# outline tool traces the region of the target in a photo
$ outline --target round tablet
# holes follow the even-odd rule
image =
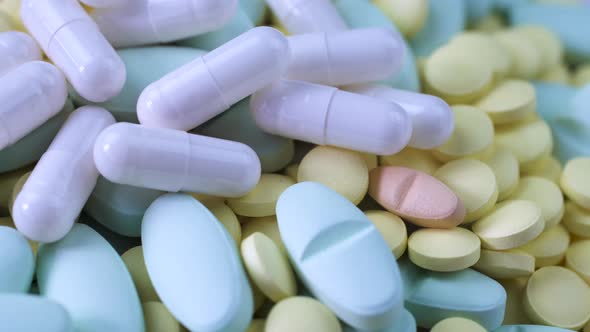
[[[348,199],[356,205],[363,199],[367,192],[369,183],[368,170],[367,164],[360,153],[339,148],[324,146],[318,146],[309,152],[303,159],[300,164],[297,178],[299,182],[312,181],[321,183],[336,191]]]
[[[439,96],[449,103],[468,103],[479,99],[490,87],[493,81],[493,67],[491,63],[481,62],[477,56],[467,53],[460,47],[455,47],[451,44],[438,49],[425,61],[424,71],[425,87],[426,91],[435,95]]]
[[[261,177],[259,182],[253,190],[244,196],[237,198],[231,198],[227,200],[228,205],[236,214],[249,217],[262,217],[275,215],[275,208],[278,198],[282,192],[295,183],[290,177],[277,174],[263,174]]]
[[[509,198],[513,200],[529,200],[535,202],[541,209],[545,222],[545,227],[546,229],[556,225],[560,222],[564,214],[564,199],[560,189],[556,184],[546,179],[538,177],[525,177],[520,179],[519,185],[515,191]]]
[[[498,187],[499,194],[498,197],[498,201],[502,201],[512,194],[518,185],[520,177],[518,161],[514,155],[509,149],[502,147],[496,147],[493,154],[488,158],[483,161],[491,168],[494,173]]]
[[[420,171],[430,175],[432,175],[442,164],[434,157],[430,151],[416,149],[408,147],[393,155],[379,157],[380,165],[383,166],[397,166],[404,167]]]
[[[561,164],[557,159],[552,156],[541,159],[535,167],[523,173],[524,176],[535,176],[545,178],[559,185],[560,178],[562,173],[562,168]]]
[[[236,215],[223,201],[214,200],[212,201],[206,201],[203,203],[209,210],[224,226],[228,232],[232,237],[238,246],[242,239],[241,226]]]
[[[559,224],[545,230],[536,238],[518,249],[528,253],[535,257],[535,266],[538,268],[546,266],[557,265],[562,261],[570,242],[570,236],[564,226]]]
[[[265,332],[298,332],[302,331],[311,332],[341,332],[341,327],[339,322],[335,315],[323,304],[309,297],[298,296],[286,299],[276,304],[272,309],[268,315],[265,328]]]
[[[534,202],[523,200],[509,200],[498,204],[489,214],[474,223],[472,227],[473,232],[480,237],[482,243],[482,247],[487,249],[502,250],[515,248],[525,244],[537,237],[544,229],[544,220],[540,209]]]
[[[473,266],[473,268],[495,279],[509,279],[529,276],[534,272],[535,266],[535,257],[525,252],[517,250],[497,251],[482,249],[481,252],[479,261]]]
[[[499,79],[505,77],[509,70],[511,65],[511,60],[510,55],[506,49],[493,38],[489,35],[484,33],[471,31],[459,34],[451,40],[453,47],[461,47],[466,52],[476,55],[482,62],[491,63],[494,74],[494,78]]]
[[[407,1],[403,0],[373,0],[373,2],[378,8],[382,10],[385,15],[393,21],[395,25],[404,36],[410,38],[414,36],[417,32],[421,30],[425,23],[428,15],[428,0],[422,0]]]
[[[587,238],[590,237],[590,210],[585,209],[580,207],[576,204],[570,201],[565,203],[565,212],[563,220],[563,224],[567,229],[571,233],[576,236]]]
[[[521,120],[531,113],[535,112],[536,102],[535,90],[532,84],[526,81],[520,80],[505,80],[498,85],[489,93],[477,102],[476,106],[486,112],[495,124],[510,123]]]
[[[580,65],[575,72],[575,73],[572,79],[572,83],[577,86],[581,87],[589,83],[590,83],[590,64],[583,64],[585,65]]]
[[[570,160],[565,166],[560,181],[561,188],[567,197],[580,206],[586,209],[590,209],[590,157],[582,157]]]
[[[568,248],[565,257],[565,266],[573,271],[574,271],[588,283],[590,284],[590,240],[582,240],[574,243]]]
[[[539,269],[532,275],[528,282],[525,293],[524,304],[527,315],[532,321],[538,324],[548,325],[576,330],[580,329],[590,318],[590,289],[583,279],[574,272],[563,267],[551,266]]]
[[[265,327],[266,321],[263,319],[253,319],[250,324],[250,325],[246,331],[247,332],[263,332],[265,331]]]
[[[407,232],[405,224],[401,218],[387,211],[382,211],[373,210],[369,211],[366,211],[365,214],[378,230],[386,241],[396,258],[398,258],[405,252],[407,245]]]
[[[498,146],[506,147],[513,152],[517,158],[522,172],[526,172],[531,169],[534,169],[538,162],[543,159],[550,156],[553,146],[553,140],[549,126],[544,121],[534,121],[532,122],[503,126],[500,128],[496,128],[495,140]]]
[[[452,317],[440,321],[432,327],[431,332],[457,332],[461,331],[470,332],[487,332],[487,330],[479,324],[471,320],[465,318],[459,317]]]
[[[269,237],[282,252],[287,253],[280,235],[276,216],[269,216],[271,217],[251,218],[249,219],[242,224],[242,239],[245,239],[254,233],[259,232]]]
[[[496,203],[498,196],[498,189],[494,173],[490,167],[481,161],[473,159],[460,159],[449,162],[437,170],[434,175],[445,184],[458,196],[465,206],[466,211],[466,215],[463,223],[470,223],[479,219],[490,211]]]
[[[292,269],[285,254],[281,252],[271,239],[262,233],[256,232],[243,240],[241,244],[241,252],[244,264],[250,276],[254,282],[263,293],[275,303],[287,297],[294,296],[297,289],[294,274]]]
[[[141,246],[137,246],[126,251],[121,257],[127,268],[132,278],[140,298],[142,302],[156,301],[160,301],[159,297],[154,288],[148,274],[144,259],[143,250]]]
[[[470,231],[460,227],[449,229],[420,229],[411,234],[408,241],[408,250],[410,260],[416,265],[429,270],[445,272],[456,271],[462,270],[475,264],[478,260],[480,256],[480,241],[478,237]]]
[[[511,58],[511,67],[509,73],[516,78],[530,79],[535,77],[541,68],[541,57],[532,41],[531,41],[521,34],[510,30],[505,30],[494,34],[493,33],[493,38],[499,42],[508,52]]]
[[[505,279],[499,281],[505,290],[506,292],[506,303],[504,319],[501,325],[533,324],[528,318],[524,310],[523,299],[528,279],[528,277],[521,277],[523,278]]]
[[[145,332],[158,332],[162,331],[171,332],[180,332],[181,328],[179,323],[172,315],[169,311],[162,303],[153,301],[151,301],[142,303],[143,314],[145,322]]]
[[[559,37],[550,30],[540,25],[521,25],[523,26],[518,26],[513,29],[516,33],[520,34],[534,45],[540,58],[540,68],[548,68],[556,66],[562,61],[563,53],[563,47]]]
[[[452,107],[455,120],[455,129],[450,139],[444,144],[434,150],[435,157],[444,162],[455,159],[471,157],[477,159],[484,159],[488,157],[493,153],[494,133],[494,128],[491,120],[487,114],[478,108],[470,106],[461,105]]]

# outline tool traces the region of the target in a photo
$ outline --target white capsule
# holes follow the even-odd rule
[[[75,90],[85,99],[95,102],[103,102],[119,94],[125,82],[126,72],[124,63],[112,47],[100,32],[98,27],[76,0],[23,0],[21,7],[21,16],[24,24],[54,64],[61,69]]]
[[[398,152],[406,146],[411,136],[412,131],[410,119],[404,110],[397,104],[320,85],[299,81],[281,80],[254,94],[251,100],[251,110],[258,126],[265,131],[274,134],[322,145],[329,145],[381,155],[390,155]]]
[[[12,69],[26,62],[38,60],[42,59],[41,50],[35,41],[26,33],[16,31],[0,32],[0,75],[11,69]]]
[[[299,80],[334,86],[383,80],[398,72],[402,66],[405,49],[404,43],[400,35],[389,29],[379,28],[370,28],[328,33],[318,33],[298,35],[288,37],[291,54],[289,67],[286,77],[293,80]],[[351,47],[351,45],[362,45],[362,47]]]
[[[152,127],[159,127],[183,130],[189,130],[196,127],[226,110],[232,105],[281,77],[286,71],[289,60],[289,51],[287,39],[278,30],[268,27],[259,27],[250,30],[203,56],[172,72],[147,87],[139,97],[137,108],[138,117],[141,124]]]
[[[172,192],[187,191],[226,197],[239,197],[251,191],[257,184],[261,174],[261,165],[256,153],[248,146],[241,143],[192,134],[177,130],[161,128],[151,128],[129,123],[118,123],[104,130],[98,138],[94,148],[94,159],[99,172],[111,182]]]
[[[451,109],[448,104],[441,99],[431,95],[423,94],[410,91],[395,89],[385,86],[370,84],[364,84],[344,88],[348,91],[365,95],[397,103],[407,112],[411,119],[413,128],[413,133],[409,145],[415,148],[422,149],[431,149],[445,143],[450,137],[454,129],[454,117]]]
[[[92,150],[96,138],[103,129],[115,122],[113,116],[107,111],[99,107],[87,106],[74,111],[68,118],[46,152],[37,164],[18,195],[13,206],[13,219],[18,230],[31,240],[42,242],[53,242],[61,239],[68,233],[90,195],[95,185],[99,175],[93,160]]]
[[[298,34],[314,32],[327,32],[347,30],[347,25],[330,0],[265,0],[275,15],[291,34]]]
[[[62,73],[54,66],[46,62],[34,61],[25,63],[9,71],[0,78],[0,106],[0,150],[15,143],[54,116],[63,108],[67,99],[67,85]]]
[[[116,47],[126,47],[157,43],[165,43],[219,29],[231,19],[237,10],[237,0],[135,0],[122,7],[98,9],[93,12],[92,16],[107,39]]]

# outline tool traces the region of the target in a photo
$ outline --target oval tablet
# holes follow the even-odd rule
[[[144,302],[142,306],[145,322],[146,327],[145,332],[181,332],[181,326],[161,302]]]
[[[590,210],[585,209],[579,206],[572,202],[568,201],[565,205],[565,212],[563,220],[563,224],[571,234],[577,236],[586,238],[590,238]]]
[[[549,28],[539,25],[519,25],[513,29],[516,33],[520,34],[530,41],[535,47],[540,58],[540,68],[544,69],[556,66],[562,61],[563,55],[563,46],[558,36]]]
[[[483,161],[491,168],[494,173],[499,192],[498,197],[498,201],[502,201],[511,195],[517,187],[519,182],[520,177],[518,160],[510,150],[504,147],[496,147],[493,154],[488,158]]]
[[[496,129],[495,141],[498,146],[507,148],[513,152],[517,157],[522,173],[534,168],[537,162],[545,158],[550,156],[553,145],[553,139],[551,135],[551,130],[545,122],[541,121],[534,121],[526,123],[503,126]]]
[[[2,328],[11,332],[29,332],[33,331],[54,332],[74,332],[75,330],[70,316],[63,306],[53,300],[38,296],[26,294],[12,294],[0,293],[0,322],[2,322]]]
[[[546,179],[537,177],[525,177],[521,178],[518,186],[514,193],[508,198],[512,200],[529,200],[534,202],[541,208],[542,214],[545,220],[545,228],[547,229],[556,225],[560,222],[564,214],[564,199],[560,189],[556,184]]]
[[[377,168],[370,172],[370,178],[369,195],[388,210],[401,217],[423,227],[444,228],[451,228],[463,222],[465,215],[465,207],[459,198],[445,185],[435,178],[421,172],[406,168],[400,167],[387,166]]]
[[[432,154],[430,151],[421,150],[408,147],[395,154],[387,156],[380,156],[379,161],[381,166],[398,166],[412,169],[431,175],[442,165]]]
[[[405,251],[407,246],[407,240],[408,238],[405,224],[401,218],[387,211],[381,211],[373,210],[371,211],[365,211],[365,214],[369,220],[373,223],[388,244],[394,255],[397,258],[401,257]]]
[[[312,182],[303,182],[290,187],[281,196],[277,204],[277,216],[281,235],[295,269],[310,291],[348,324],[360,329],[373,330],[382,329],[388,326],[394,318],[401,314],[403,298],[401,281],[396,261],[387,244],[376,228],[358,208],[334,191],[323,185]],[[367,254],[371,259],[367,260]]]
[[[590,210],[590,158],[580,157],[569,161],[565,166],[560,180],[561,188],[567,197],[580,206]]]
[[[139,296],[142,302],[160,301],[159,297],[154,289],[146,268],[144,258],[142,246],[138,246],[130,249],[123,253],[121,257],[129,272],[135,285]]]
[[[0,226],[0,293],[26,293],[29,289],[31,285],[35,268],[35,261],[32,250],[27,241],[16,229],[4,226]]]
[[[530,114],[534,113],[536,105],[535,89],[530,82],[519,80],[504,80],[489,93],[477,102],[476,106],[486,112],[495,124],[511,123],[525,118]]]
[[[575,272],[589,284],[590,284],[590,240],[581,240],[573,243],[567,250],[565,257],[565,266],[569,269]]]
[[[243,222],[242,227],[242,240],[255,233],[255,232],[259,232],[265,235],[270,238],[279,249],[284,253],[287,253],[280,235],[276,216],[268,216],[270,217],[253,218],[249,218]]]
[[[179,321],[190,330],[201,330],[225,332],[245,330],[251,319],[253,310],[252,293],[240,261],[235,244],[225,229],[203,205],[189,195],[179,194],[166,194],[155,200],[145,213],[142,225],[142,239],[145,262],[150,278],[162,302]]]
[[[237,217],[230,207],[227,206],[223,201],[213,200],[206,201],[197,199],[198,200],[209,209],[209,210],[223,225],[228,232],[234,240],[238,247],[242,239],[242,233],[241,226]]]
[[[488,34],[470,31],[468,32],[464,32],[454,37],[451,41],[452,47],[461,48],[464,52],[476,55],[482,62],[491,63],[495,79],[503,79],[509,71],[511,63],[510,55],[506,49]],[[476,0],[474,1],[468,1],[468,3],[482,2],[486,1]]]
[[[530,254],[523,251],[516,250],[498,251],[483,249],[481,251],[480,258],[473,268],[495,279],[510,279],[530,276],[535,271],[535,257]]]
[[[431,332],[456,332],[460,331],[479,332],[487,332],[487,330],[477,323],[471,320],[459,317],[453,317],[442,320],[432,327]]]
[[[301,331],[312,332],[340,332],[341,328],[340,323],[331,311],[323,304],[309,297],[298,296],[283,300],[274,306],[267,317],[264,332],[297,332]]]
[[[40,245],[37,256],[37,278],[40,294],[63,305],[72,317],[74,327],[79,331],[91,331],[102,332],[106,330],[117,331],[144,332],[144,323],[140,300],[130,275],[118,254],[105,239],[88,226],[81,224],[76,224],[62,240],[54,243]]]
[[[250,217],[260,217],[271,216],[275,214],[275,209],[276,203],[281,193],[296,182],[287,176],[275,174],[263,174],[255,188],[244,196],[235,198],[231,198],[227,200],[227,203],[232,210],[238,215]]]
[[[508,51],[511,59],[511,66],[509,72],[509,76],[526,79],[531,79],[535,77],[541,68],[541,57],[534,44],[529,38],[513,30],[503,30],[492,35],[494,39]]]

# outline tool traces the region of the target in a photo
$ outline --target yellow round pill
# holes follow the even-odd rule
[[[181,327],[179,323],[169,311],[162,303],[154,301],[149,301],[142,304],[143,314],[145,322],[145,332],[160,332],[164,331],[169,332],[181,332]]]
[[[236,215],[226,204],[221,201],[213,200],[215,201],[206,201],[204,204],[215,217],[221,222],[228,232],[232,237],[238,246],[242,239],[241,226]]]
[[[563,224],[567,229],[571,233],[576,236],[584,238],[590,238],[590,210],[585,209],[580,207],[574,203],[570,201],[565,203],[565,212],[563,220]]]
[[[513,153],[508,149],[504,147],[496,147],[493,154],[488,158],[483,161],[491,168],[494,173],[498,187],[499,194],[498,197],[498,201],[502,201],[511,195],[517,188],[520,178],[518,161]]]
[[[452,107],[455,120],[455,128],[453,134],[447,142],[434,150],[435,157],[444,162],[456,159],[465,158],[486,159],[493,153],[494,143],[494,128],[491,120],[487,114],[478,108],[470,106],[459,105]]]
[[[576,70],[572,78],[572,83],[575,85],[580,87],[590,83],[590,63],[587,64],[581,65],[580,65]]]
[[[423,172],[431,175],[442,165],[429,151],[416,149],[408,147],[396,154],[387,156],[381,156],[379,159],[381,166],[396,166],[409,168]]]
[[[253,218],[249,219],[242,224],[242,239],[245,239],[254,233],[259,232],[269,237],[282,252],[287,253],[282,240],[280,234],[277,221],[276,216],[268,216],[270,217]]]
[[[406,249],[407,245],[407,230],[405,224],[401,218],[387,211],[382,211],[373,210],[369,211],[366,211],[365,214],[378,230],[389,246],[396,258],[402,256]]]
[[[590,284],[590,240],[584,240],[573,243],[568,249],[565,256],[565,266],[575,272],[589,284]]]
[[[535,176],[545,178],[559,185],[560,180],[562,172],[562,167],[560,162],[556,158],[549,156],[539,161],[537,165],[533,166],[535,167],[523,173],[524,176]]]
[[[10,198],[8,204],[8,208],[11,215],[12,215],[12,208],[16,199],[16,198],[22,189],[30,175],[31,175],[32,171],[24,174],[16,181],[12,190]]]
[[[433,332],[487,332],[487,330],[479,324],[471,320],[465,318],[459,317],[452,317],[440,321],[434,325],[430,331]]]
[[[250,324],[250,325],[246,331],[247,332],[263,332],[265,331],[265,327],[266,321],[263,319],[253,319]]]
[[[483,249],[481,252],[479,261],[473,266],[473,268],[493,278],[502,279],[509,279],[529,276],[535,271],[535,257],[525,252],[517,250],[497,251]]]
[[[565,209],[564,206],[564,199],[560,189],[555,183],[543,178],[530,176],[532,177],[527,177],[521,178],[518,186],[514,193],[509,198],[513,200],[529,200],[535,202],[541,209],[545,222],[545,228],[547,229],[556,225],[560,222],[563,217]]]
[[[526,172],[534,168],[539,161],[550,156],[553,146],[553,140],[549,126],[544,121],[534,121],[531,122],[505,126],[496,129],[495,141],[497,145],[507,148],[513,152],[519,161],[521,172]]]
[[[259,182],[253,190],[244,196],[236,198],[231,198],[227,200],[228,205],[236,214],[249,217],[262,217],[275,215],[275,209],[277,201],[282,192],[295,183],[290,177],[277,174],[263,174],[261,177]]]
[[[559,38],[551,30],[539,25],[522,25],[514,28],[515,32],[522,35],[526,39],[530,41],[535,47],[540,58],[540,68],[550,68],[556,66],[561,62],[563,55],[563,47]]]
[[[467,268],[475,264],[478,260],[480,256],[480,248],[481,244],[479,238],[470,231],[460,227],[449,229],[440,229],[424,228],[416,231],[410,235],[408,242],[409,259],[415,264],[421,267],[429,270],[445,272],[456,271]]]
[[[297,177],[298,182],[313,181],[321,183],[341,194],[355,204],[360,203],[365,196],[368,190],[369,180],[367,164],[360,153],[339,148],[324,146],[318,146],[309,152],[303,159],[300,164]]]
[[[265,332],[299,332],[303,331],[310,332],[341,332],[341,327],[339,322],[335,315],[323,304],[309,297],[298,296],[285,299],[274,306],[267,317]]]
[[[459,197],[466,209],[466,215],[463,223],[470,223],[479,219],[486,214],[495,206],[498,196],[498,188],[494,173],[490,167],[481,161],[473,159],[460,159],[449,162],[437,170],[433,175],[445,184]]]
[[[474,223],[472,227],[472,231],[479,236],[482,242],[482,247],[487,249],[502,250],[515,248],[524,245],[538,236],[544,229],[544,220],[540,209],[534,202],[523,200],[509,200],[498,204],[489,214]]]
[[[277,302],[287,297],[294,296],[297,290],[296,283],[293,271],[285,254],[281,252],[271,239],[262,233],[256,232],[243,240],[241,244],[241,252],[245,266],[253,281],[264,294],[273,301]]]
[[[493,38],[487,34],[479,32],[464,32],[454,37],[451,41],[452,47],[461,47],[464,51],[475,55],[483,62],[490,63],[492,66],[495,78],[498,79],[505,77],[509,70],[511,65],[511,59],[507,50]]]
[[[531,41],[521,34],[511,30],[505,30],[493,34],[493,37],[509,52],[511,59],[511,68],[509,72],[514,78],[532,79],[537,75],[541,68],[541,57],[532,41]]]
[[[426,61],[424,66],[425,90],[429,93],[439,96],[449,103],[457,104],[460,103],[469,103],[478,99],[488,91],[493,82],[493,67],[492,63],[482,62],[474,54],[466,53],[461,47],[452,47],[452,45],[447,45],[436,50]]]
[[[401,0],[373,0],[373,3],[389,18],[393,21],[395,25],[404,36],[410,38],[412,37],[421,30],[425,23],[428,15],[428,0],[415,0],[411,1]]]
[[[535,90],[532,84],[526,81],[520,80],[504,80],[489,93],[477,102],[476,106],[486,112],[495,124],[510,123],[521,120],[531,113],[534,113],[536,105],[536,95]]]
[[[529,253],[535,257],[535,264],[536,268],[544,267],[545,266],[558,265],[563,259],[570,243],[570,236],[564,226],[559,224],[545,230],[538,237],[518,249]]]
[[[548,69],[541,73],[537,80],[547,82],[563,84],[567,85],[570,84],[571,76],[569,70],[565,64],[558,64]]]
[[[526,314],[523,303],[523,299],[528,279],[528,277],[521,277],[523,278],[505,279],[499,281],[507,293],[504,320],[502,324],[503,325],[533,324],[532,323]]]
[[[590,318],[590,287],[576,273],[563,267],[549,266],[537,270],[531,277],[528,282],[525,293],[524,301],[524,305],[527,315],[534,323],[576,330],[581,328]]]
[[[572,159],[565,165],[560,182],[561,188],[566,196],[571,200],[580,206],[586,209],[590,209],[590,157],[582,157],[580,158]]]
[[[154,289],[146,268],[144,258],[143,251],[141,245],[127,250],[121,257],[131,275],[139,296],[142,302],[156,301],[160,301],[159,297]]]

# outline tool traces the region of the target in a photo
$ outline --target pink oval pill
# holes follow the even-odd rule
[[[437,179],[425,173],[408,168],[387,166],[373,169],[370,173],[369,195],[386,209],[395,214],[419,226],[435,228],[452,228],[462,223],[466,212],[463,204],[454,192]]]

